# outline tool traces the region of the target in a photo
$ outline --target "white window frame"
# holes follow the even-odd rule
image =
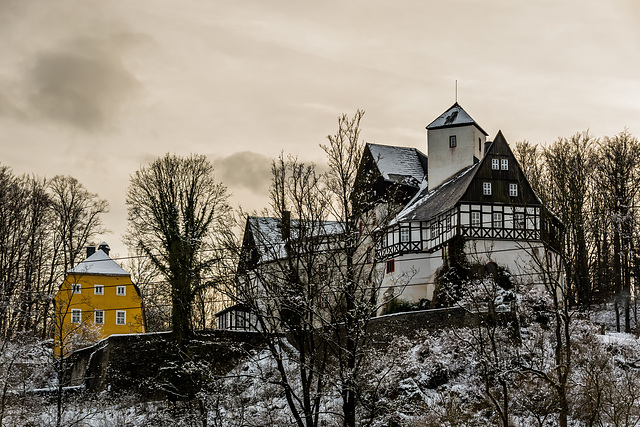
[[[116,295],[119,296],[126,296],[126,286],[122,285],[118,285],[117,287],[116,285]]]
[[[508,159],[501,159],[501,170],[508,170],[509,168],[509,164]]]
[[[125,325],[126,323],[126,311],[117,310],[116,313],[116,325]]]
[[[517,197],[518,195],[518,185],[514,183],[510,183],[509,186],[509,195],[512,197]]]
[[[503,215],[501,212],[494,212],[493,215],[493,228],[504,228]]]
[[[472,211],[471,214],[471,223],[472,227],[481,227],[482,225],[482,216],[481,212],[477,211]]]
[[[500,159],[496,158],[492,158],[492,170],[499,170],[500,168]]]
[[[492,187],[491,182],[483,182],[483,195],[492,195]]]
[[[71,285],[71,289],[73,294],[81,294],[81,289],[82,287],[80,283],[72,283]]]
[[[94,323],[97,324],[104,324],[105,315],[105,311],[103,310],[95,310],[94,313]]]
[[[410,228],[406,226],[402,226],[404,227],[400,227],[400,241],[401,243],[405,243],[410,242]]]
[[[104,285],[94,285],[94,295],[104,295]]]
[[[80,324],[82,319],[82,310],[80,309],[71,309],[71,323],[73,323]]]
[[[431,224],[430,231],[430,237],[432,240],[438,238],[440,235],[441,233],[439,220]]]

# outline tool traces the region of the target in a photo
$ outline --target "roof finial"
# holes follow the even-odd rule
[[[455,102],[457,105],[458,97],[458,93],[457,82],[457,78],[455,81]]]

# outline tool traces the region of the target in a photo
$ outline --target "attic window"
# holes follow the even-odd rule
[[[492,187],[491,182],[484,182],[483,185],[483,195],[492,195]]]
[[[478,147],[480,154],[482,151],[482,142],[481,138],[478,138],[478,143],[479,143]]]
[[[449,136],[449,144],[450,148],[455,148],[457,145],[457,140],[456,135],[453,135]]]
[[[494,158],[492,160],[492,170],[499,170],[500,164],[500,159]]]
[[[514,183],[510,183],[509,186],[509,195],[512,197],[517,197],[518,195],[518,185]]]
[[[501,159],[501,170],[507,170],[509,169],[508,164],[508,159]]]

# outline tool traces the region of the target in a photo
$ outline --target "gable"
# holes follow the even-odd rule
[[[362,156],[356,177],[354,188],[354,192],[351,196],[356,212],[365,212],[377,204],[390,202],[404,204],[410,200],[423,185],[427,176],[427,157],[415,148],[391,146],[367,143]]]
[[[507,205],[513,204],[522,205],[542,205],[528,182],[519,164],[501,131],[499,131],[480,163],[474,176],[460,200],[465,202],[482,203],[499,203]],[[491,195],[483,195],[483,186],[486,182],[491,184]],[[510,195],[510,184],[517,186],[517,196]],[[494,168],[494,161],[498,161],[498,169]],[[502,167],[506,160],[507,168]]]
[[[472,125],[482,132],[486,136],[488,135],[475,121],[457,102],[427,126],[426,129],[431,130],[453,127]]]

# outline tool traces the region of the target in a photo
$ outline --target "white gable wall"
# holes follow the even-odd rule
[[[474,125],[461,126],[427,130],[428,181],[429,188],[432,189],[443,183],[451,176],[474,163],[474,156],[478,159],[482,159],[486,136]],[[450,136],[456,135],[457,146],[453,148],[449,147]]]

